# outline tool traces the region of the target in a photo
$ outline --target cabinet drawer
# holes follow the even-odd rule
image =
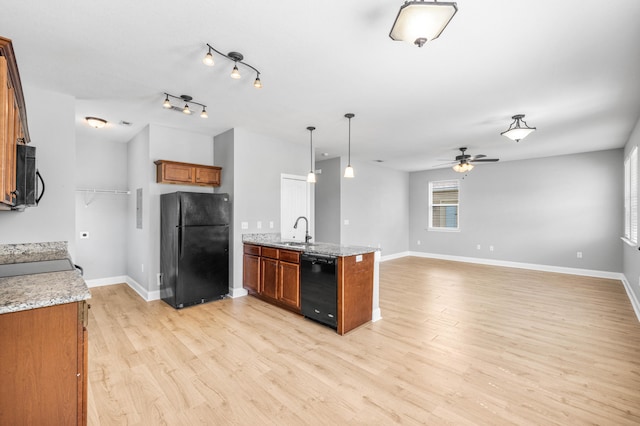
[[[280,260],[292,263],[299,264],[300,254],[301,253],[297,251],[285,250],[280,250],[279,258]]]
[[[262,247],[261,253],[262,257],[265,257],[274,259],[278,259],[279,257],[279,249],[275,248],[267,247]]]
[[[259,256],[261,255],[261,248],[260,246],[245,244],[244,247],[244,254]]]

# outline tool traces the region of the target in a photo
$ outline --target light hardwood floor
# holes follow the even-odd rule
[[[640,326],[620,281],[408,257],[381,264],[380,303],[383,320],[365,325],[342,337],[330,329],[250,297],[229,299],[177,310],[160,301],[146,303],[125,284],[92,289],[89,330],[89,425],[226,425],[342,425],[346,424],[559,425],[640,425]]]

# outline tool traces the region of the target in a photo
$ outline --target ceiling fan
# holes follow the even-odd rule
[[[474,165],[473,163],[486,162],[496,162],[500,160],[496,158],[486,158],[486,155],[482,154],[474,155],[474,156],[466,154],[467,147],[462,147],[458,149],[461,151],[461,154],[455,157],[455,161],[446,164],[454,164],[453,170],[457,172],[464,173],[469,171],[473,169]]]

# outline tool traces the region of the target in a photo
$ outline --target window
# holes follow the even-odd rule
[[[629,242],[635,246],[638,242],[638,152],[638,148],[634,147],[629,156],[625,159],[624,166],[624,196],[625,226],[624,238]]]
[[[429,182],[429,229],[434,230],[459,230],[459,180],[449,180],[447,181],[437,181]]]

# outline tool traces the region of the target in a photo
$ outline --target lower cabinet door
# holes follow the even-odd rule
[[[278,275],[278,260],[266,258],[261,258],[261,292],[262,296],[268,297],[273,299],[277,299]]]
[[[279,275],[278,298],[281,302],[286,304],[298,310],[300,309],[300,265],[286,262],[279,262]]]

